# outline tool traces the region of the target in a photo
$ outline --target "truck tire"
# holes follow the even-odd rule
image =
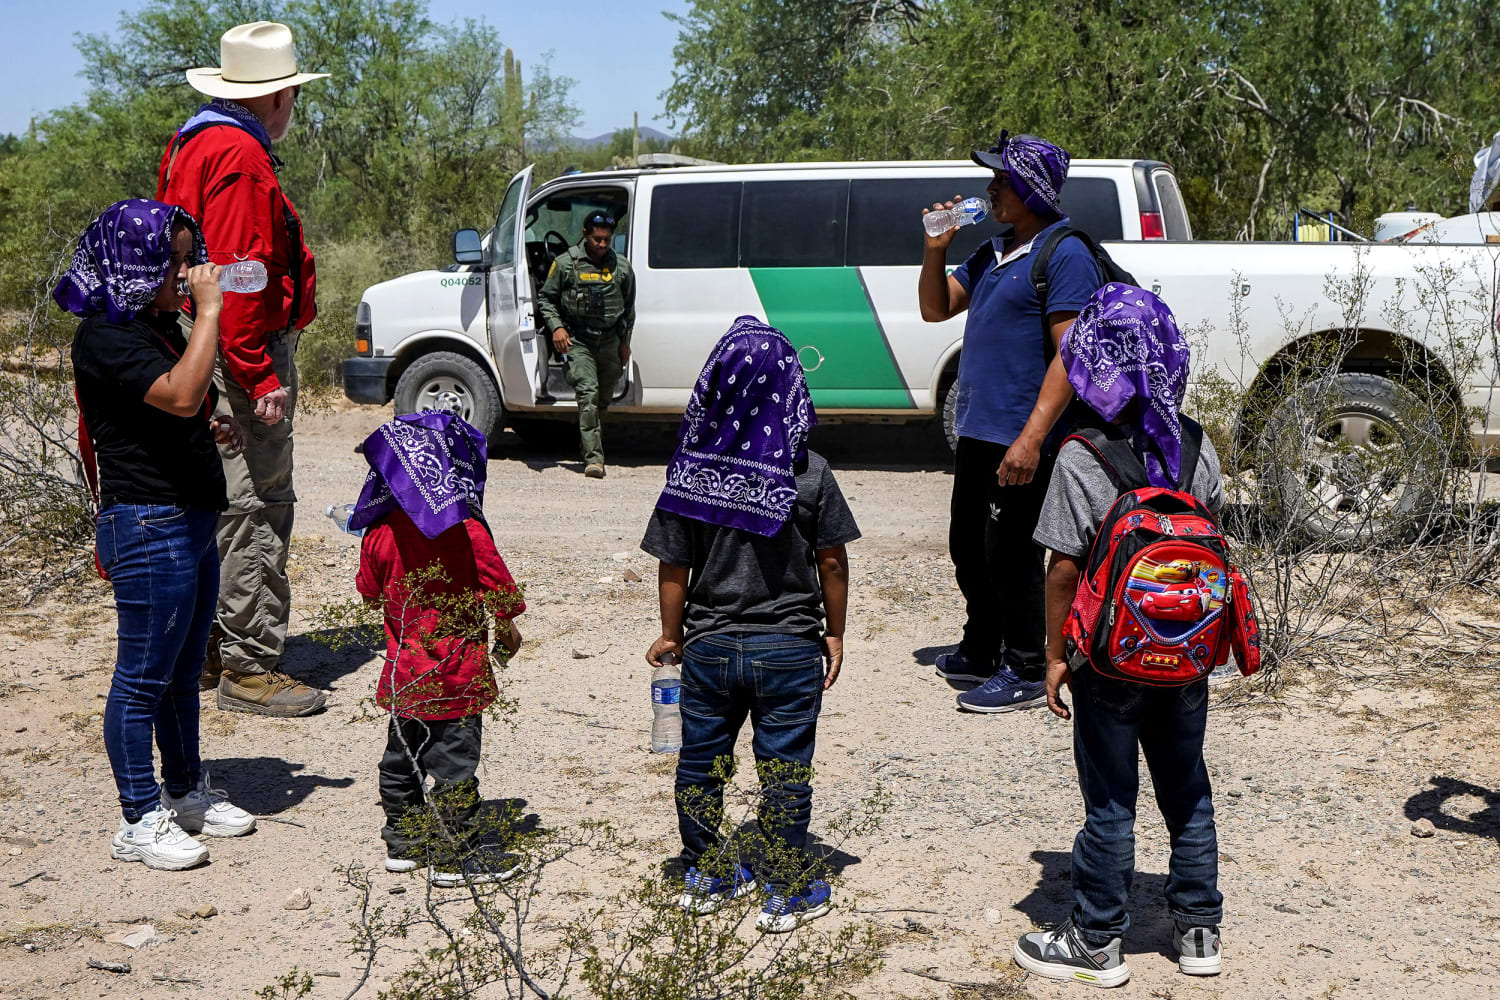
[[[956,427],[956,394],[957,372],[956,364],[952,372],[945,375],[939,387],[938,409],[941,428],[950,451],[956,452],[958,437]]]
[[[1343,373],[1314,380],[1289,395],[1270,415],[1260,437],[1256,463],[1261,501],[1268,513],[1267,524],[1287,542],[1337,549],[1350,549],[1409,537],[1432,510],[1447,466],[1444,435],[1431,409],[1418,396],[1387,378],[1375,374]]]
[[[456,353],[441,351],[420,356],[404,370],[397,383],[394,396],[397,415],[433,410],[449,412],[462,418],[488,437],[503,425],[503,408],[498,389],[492,377],[475,361]]]

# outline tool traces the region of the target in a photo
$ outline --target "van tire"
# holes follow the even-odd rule
[[[1380,375],[1347,372],[1314,380],[1289,395],[1270,415],[1259,438],[1256,462],[1260,498],[1269,516],[1268,523],[1285,526],[1289,542],[1342,550],[1407,538],[1421,528],[1420,520],[1431,515],[1448,464],[1445,438],[1430,409],[1415,393]]]
[[[498,388],[490,374],[470,358],[453,352],[439,351],[418,357],[401,374],[394,393],[395,411],[400,415],[432,410],[441,410],[460,416],[488,437],[503,425],[504,412]]]

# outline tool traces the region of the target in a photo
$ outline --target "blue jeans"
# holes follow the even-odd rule
[[[684,861],[695,866],[703,856],[736,849],[720,836],[724,778],[732,765],[735,742],[748,714],[753,724],[753,752],[758,762],[782,761],[794,766],[795,773],[762,773],[761,831],[768,843],[783,845],[800,857],[805,849],[813,796],[809,778],[823,687],[822,651],[819,644],[803,637],[770,633],[740,632],[699,637],[687,645],[683,654],[681,711],[684,737],[674,784]],[[762,876],[774,890],[791,882],[791,866],[779,864]]]
[[[156,806],[159,798],[152,762],[153,730],[161,756],[161,778],[169,794],[183,795],[200,779],[198,684],[217,601],[219,566],[215,534],[218,512],[176,506],[115,504],[99,512],[95,531],[99,558],[112,583],[118,615],[117,661],[103,719],[103,735],[125,819],[133,823]]]
[[[1134,828],[1138,790],[1138,746],[1143,751],[1170,838],[1171,854],[1165,892],[1167,906],[1176,922],[1191,926],[1215,926],[1221,921],[1223,897],[1217,888],[1217,843],[1210,783],[1202,753],[1207,714],[1207,679],[1178,688],[1156,688],[1101,677],[1086,667],[1072,674],[1075,758],[1086,811],[1085,823],[1075,839],[1072,855],[1073,921],[1090,944],[1099,946],[1128,930],[1126,903],[1134,872]]]

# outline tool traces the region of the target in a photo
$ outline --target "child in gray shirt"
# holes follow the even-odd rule
[[[1017,964],[1037,975],[1113,987],[1130,979],[1122,939],[1129,926],[1127,900],[1135,865],[1133,831],[1139,785],[1138,756],[1143,751],[1172,844],[1165,898],[1175,923],[1171,940],[1183,974],[1212,976],[1221,970],[1219,932],[1223,899],[1217,888],[1217,844],[1211,790],[1202,752],[1207,715],[1207,678],[1178,687],[1155,687],[1099,675],[1080,657],[1070,664],[1062,630],[1099,527],[1122,492],[1111,469],[1086,444],[1072,439],[1061,448],[1033,539],[1052,551],[1046,582],[1048,704],[1055,715],[1074,720],[1074,751],[1086,817],[1072,850],[1073,912],[1059,928],[1022,935],[1012,951]],[[1199,427],[1179,414],[1188,371],[1189,350],[1168,308],[1152,292],[1113,282],[1098,291],[1082,311],[1059,351],[1076,394],[1098,418],[1127,437],[1151,487],[1186,489],[1217,513],[1224,505],[1219,458]],[[1062,701],[1062,686],[1072,688],[1072,709]]]

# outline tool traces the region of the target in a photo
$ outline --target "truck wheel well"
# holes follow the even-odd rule
[[[406,369],[417,360],[426,355],[437,352],[448,352],[464,356],[475,362],[481,370],[492,375],[490,363],[479,350],[470,343],[458,338],[431,338],[420,341],[397,353],[395,362],[391,367],[387,375],[388,391],[393,392],[395,386]]]
[[[1434,406],[1436,420],[1463,425],[1463,396],[1446,365],[1423,345],[1402,335],[1377,330],[1355,330],[1353,345],[1348,345],[1344,331],[1330,330],[1306,335],[1282,347],[1263,365],[1236,416],[1236,435],[1241,454],[1248,454],[1263,426],[1268,407],[1256,406],[1256,401],[1283,399],[1291,390],[1287,384],[1298,376],[1334,364],[1333,372],[1377,375],[1393,380]],[[1462,433],[1456,434],[1461,450],[1468,437]]]

